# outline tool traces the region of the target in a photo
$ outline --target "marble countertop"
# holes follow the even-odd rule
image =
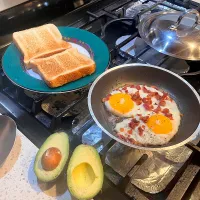
[[[23,200],[27,199],[27,200],[31,199],[38,200],[51,200],[55,199],[60,200],[74,200],[67,189],[66,182],[66,174],[62,174],[56,182],[52,183],[42,183],[38,181],[33,169],[34,162],[35,156],[38,150],[39,149],[18,130],[17,129],[17,135],[12,149],[9,155],[4,163],[0,168],[0,200]]]

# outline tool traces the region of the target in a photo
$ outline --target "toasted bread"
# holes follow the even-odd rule
[[[13,38],[14,42],[24,56],[24,62],[26,66],[30,61],[30,60],[35,58],[48,56],[65,50],[66,49],[71,47],[71,44],[62,40],[62,36],[58,29],[55,25],[51,24],[48,24],[41,26],[21,31],[13,33]]]
[[[76,48],[70,48],[66,50],[50,56],[45,58],[34,59],[30,61],[29,66],[31,68],[36,72],[41,75],[48,86],[54,88],[54,87],[58,87],[81,78],[87,75],[92,75],[90,74],[94,73],[96,67],[94,61],[86,56],[78,52]]]

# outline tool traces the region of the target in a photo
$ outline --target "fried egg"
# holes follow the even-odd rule
[[[108,111],[113,114],[120,117],[127,117],[127,119],[124,119],[120,122],[115,124],[114,130],[120,138],[128,142],[140,145],[162,145],[168,143],[174,136],[178,131],[181,119],[180,115],[181,115],[177,105],[175,101],[171,99],[167,93],[161,91],[157,88],[140,85],[138,86],[128,86],[119,88],[114,90],[110,93],[109,97],[105,99],[104,103]],[[138,99],[133,97],[135,94],[139,95],[139,100],[142,101],[138,103]],[[146,98],[148,101],[148,106],[146,103]]]
[[[134,95],[138,91],[141,98],[146,98],[148,94],[146,93],[141,89],[134,88],[130,87],[121,87],[117,89],[112,91],[109,95],[109,98],[106,99],[104,103],[108,111],[113,114],[120,117],[133,117],[139,114],[145,115],[146,114],[150,114],[153,112],[149,111],[148,111],[144,108],[143,103],[139,105],[133,100],[132,99],[132,95]],[[146,87],[149,91],[153,92],[157,92],[161,95],[163,94],[159,91],[155,89],[150,87]],[[158,101],[154,98],[152,98],[152,102],[155,109],[156,107],[156,103],[158,103]],[[141,88],[144,86],[140,85],[138,86]]]
[[[136,120],[139,122],[137,126],[133,129],[129,126],[132,120],[131,118],[126,119],[121,122],[117,123],[114,129],[117,133],[119,137],[128,142],[137,144],[142,145],[162,145],[168,143],[174,136],[177,132],[180,124],[180,115],[176,118],[173,120],[171,120],[167,117],[163,115],[159,114],[155,114],[155,115],[150,116],[147,122],[148,123],[145,123],[138,118],[140,117],[136,117]]]

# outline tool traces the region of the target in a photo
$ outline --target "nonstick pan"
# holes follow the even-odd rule
[[[90,113],[94,120],[101,129],[108,135],[112,138],[119,142],[123,144],[134,148],[148,150],[152,151],[165,150],[169,150],[183,145],[191,141],[197,137],[200,130],[200,98],[198,94],[192,86],[186,81],[178,75],[170,71],[156,66],[136,63],[134,64],[129,64],[118,66],[106,71],[97,78],[93,83],[90,89],[88,97],[88,104]],[[129,83],[150,85],[148,86],[154,85],[167,92],[175,101],[178,105],[180,111],[183,115],[179,129],[176,135],[172,138],[170,142],[164,145],[150,146],[140,146],[126,142],[118,138],[113,130],[112,124],[108,120],[109,114],[102,103],[102,99],[114,89],[120,85],[127,84]]]

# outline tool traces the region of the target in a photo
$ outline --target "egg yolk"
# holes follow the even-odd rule
[[[150,117],[147,122],[147,125],[154,133],[159,134],[166,134],[171,132],[172,130],[172,124],[169,118],[166,117],[162,115],[154,115]]]
[[[111,95],[109,99],[109,103],[112,108],[120,113],[124,114],[125,113],[129,112],[134,106],[134,102],[132,100],[130,95],[128,94],[120,93],[116,93],[118,94]]]

